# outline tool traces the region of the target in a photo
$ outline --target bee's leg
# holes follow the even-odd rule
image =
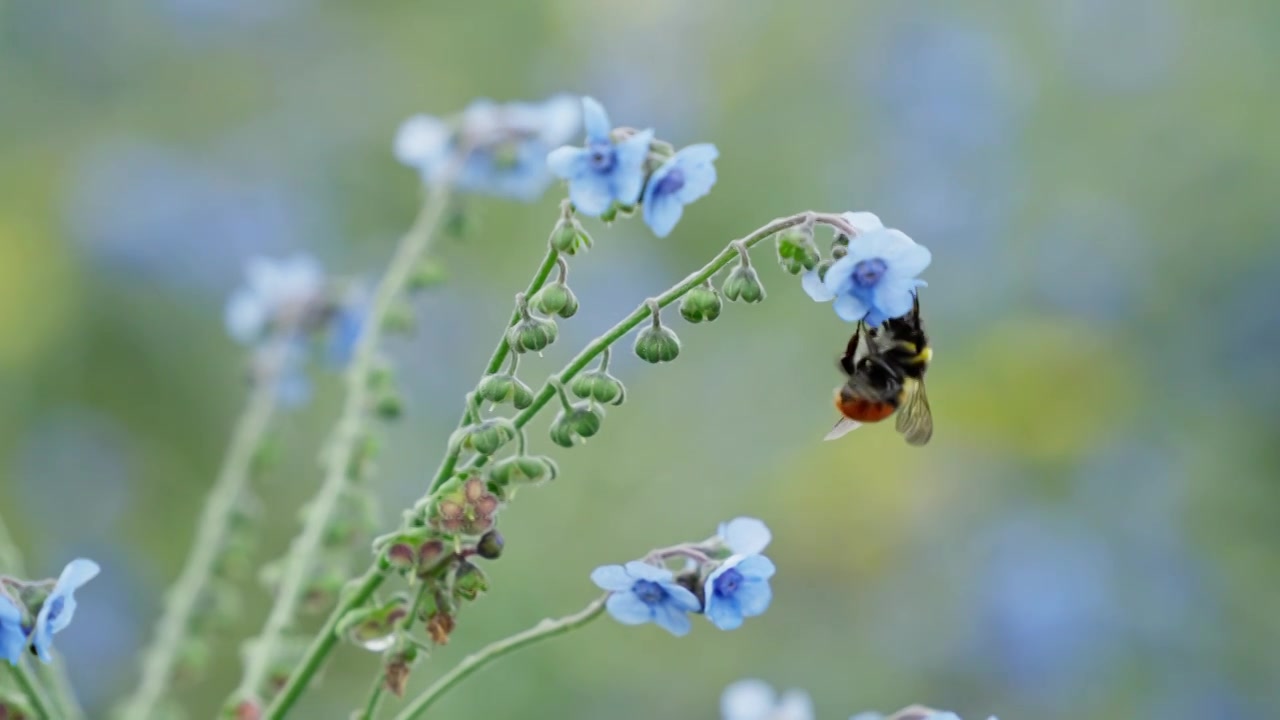
[[[849,341],[844,354],[840,359],[839,364],[842,370],[848,375],[853,375],[855,366],[855,358],[861,334],[862,324],[860,320],[855,329],[855,333]]]

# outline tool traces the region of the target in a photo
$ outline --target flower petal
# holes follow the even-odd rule
[[[540,115],[538,131],[539,139],[548,146],[554,146],[569,142],[574,138],[582,124],[582,113],[581,104],[576,97],[566,94],[559,94],[546,99],[538,109]]]
[[[612,206],[613,196],[608,178],[591,172],[587,172],[570,181],[569,188],[569,197],[577,212],[583,215],[596,218]]]
[[[835,294],[826,287],[819,275],[817,269],[806,272],[801,275],[801,284],[804,291],[812,300],[819,302],[824,302],[834,300]]]
[[[691,628],[691,620],[684,610],[672,603],[665,602],[655,606],[653,619],[655,623],[675,636],[680,637],[687,635]]]
[[[393,144],[393,153],[397,160],[403,164],[426,172],[440,161],[446,153],[452,134],[452,130],[447,123],[440,119],[429,115],[415,115],[402,123],[397,132]]]
[[[52,592],[53,596],[62,593],[71,593],[91,580],[100,573],[100,566],[94,561],[83,558],[77,558],[65,566]]]
[[[585,128],[586,136],[589,141],[608,141],[612,126],[604,109],[598,101],[585,95],[582,99],[582,120]]]
[[[630,561],[625,564],[625,571],[635,580],[647,580],[660,583],[673,581],[673,575],[669,570],[647,563],[640,561]]]
[[[642,207],[644,221],[659,239],[667,237],[681,218],[683,213],[683,205],[675,196],[668,195],[660,197],[646,197]],[[650,188],[654,184],[651,179]]]
[[[776,695],[772,687],[763,681],[756,679],[745,679],[729,685],[721,695],[720,708],[722,720],[766,720],[775,709]]]
[[[615,564],[597,567],[590,575],[592,582],[602,589],[613,592],[629,592],[636,580],[628,575],[623,566]]]
[[[654,619],[654,608],[632,593],[628,592],[612,594],[606,601],[606,608],[610,615],[619,622],[628,625],[639,625],[649,622]]]
[[[707,608],[704,615],[720,630],[731,630],[739,628],[744,623],[744,617],[736,597],[726,598],[711,593],[708,595]]]
[[[897,272],[912,276],[918,275],[928,267],[931,261],[931,253],[927,248],[912,241],[904,234],[896,230],[886,231],[898,238],[891,250],[883,256],[887,263]]]
[[[836,261],[828,269],[822,282],[833,296],[837,296],[848,293],[853,285],[852,274],[855,266],[863,258],[854,257],[851,249],[850,254]]]
[[[0,594],[0,658],[9,661],[11,665],[17,666],[27,642],[27,638],[22,626],[22,612],[12,600],[5,595]]]
[[[810,696],[802,691],[792,689],[785,692],[780,701],[774,715],[775,720],[812,720],[815,716],[814,707]]]
[[[765,556],[759,554],[742,557],[736,564],[738,571],[746,577],[766,580],[772,577],[776,573],[776,568],[773,562]]]
[[[895,272],[886,274],[875,287],[873,294],[874,304],[884,319],[900,317],[911,311],[914,303],[916,282],[913,277],[899,274]]]
[[[721,524],[717,534],[725,543],[733,554],[750,555],[757,554],[765,549],[771,541],[771,533],[767,525],[760,519],[749,517],[738,517],[726,523]]]
[[[772,598],[772,591],[768,581],[760,579],[748,578],[739,586],[734,598],[737,602],[738,610],[743,617],[753,617],[764,613],[770,605]]]
[[[644,166],[654,134],[654,130],[646,129],[616,145],[616,166],[612,172],[615,200],[624,205],[633,205],[639,201],[645,178]]]
[[[696,595],[684,587],[673,581],[668,582],[662,582],[661,585],[668,594],[670,602],[685,611],[690,612],[697,612],[701,611],[702,607]]]
[[[587,152],[582,148],[565,145],[550,152],[547,156],[547,166],[552,174],[562,179],[572,180],[580,176],[587,171]]]
[[[689,204],[709,193],[718,178],[713,162],[718,156],[718,150],[714,144],[704,143],[689,146],[676,153],[675,158],[679,163],[684,176],[684,184],[676,194],[677,198],[684,204]]]
[[[833,304],[834,309],[837,315],[847,322],[855,322],[866,317],[869,309],[862,301],[850,294],[843,294],[836,298]]]
[[[864,211],[858,212],[846,212],[841,215],[848,223],[861,233],[883,228],[883,224],[876,214]]]
[[[236,341],[245,344],[251,343],[259,337],[266,325],[266,310],[257,295],[247,288],[236,289],[228,300],[224,313],[224,321],[228,334]]]

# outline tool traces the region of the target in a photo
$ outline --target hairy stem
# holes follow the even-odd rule
[[[521,648],[555,636],[561,635],[586,625],[604,613],[606,595],[594,600],[581,611],[558,619],[544,619],[531,628],[491,644],[468,656],[407,705],[400,713],[395,716],[395,720],[412,720],[420,717],[437,700],[463,680],[489,663]]]
[[[344,405],[324,454],[324,477],[319,490],[311,502],[302,530],[290,546],[275,600],[261,633],[247,654],[244,673],[237,693],[238,697],[256,697],[262,688],[283,635],[295,616],[327,527],[338,506],[348,482],[349,466],[368,416],[369,396],[368,374],[376,362],[385,318],[400,296],[417,262],[429,245],[444,214],[448,198],[448,183],[433,186],[414,224],[402,239],[375,293],[371,309],[362,326],[351,362],[346,372]],[[277,717],[287,711],[297,697],[292,693],[272,703]]]
[[[197,608],[212,576],[232,525],[237,506],[252,476],[252,467],[277,405],[276,369],[283,356],[283,343],[278,343],[269,354],[266,377],[257,379],[244,409],[234,428],[231,441],[217,477],[207,497],[195,538],[177,581],[168,592],[164,612],[157,624],[154,639],[143,655],[141,679],[133,694],[122,703],[117,716],[134,720],[145,720],[151,717],[170,684],[175,664]]]

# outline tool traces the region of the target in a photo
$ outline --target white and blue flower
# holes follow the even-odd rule
[[[643,216],[645,221],[658,237],[666,237],[681,218],[684,206],[693,202],[709,193],[717,178],[714,162],[719,155],[715,145],[703,143],[684,147],[652,173],[645,188],[643,198]]]
[[[616,142],[612,137],[612,126],[603,107],[594,98],[584,97],[582,101],[582,117],[586,133],[585,147],[564,146],[552,151],[545,160],[552,174],[569,182],[569,197],[578,213],[595,218],[606,212],[615,202],[624,206],[633,206],[639,201],[645,178],[644,167],[654,134],[652,130],[643,130]]]
[[[903,316],[911,311],[916,289],[926,284],[916,277],[931,263],[931,252],[900,231],[883,227],[878,218],[870,213],[847,213],[843,216],[859,231],[849,242],[846,255],[833,263],[821,277],[815,269],[802,277],[802,287],[811,298],[820,302],[832,301],[837,315],[849,322],[863,321],[874,327],[889,319]]]
[[[721,720],[813,720],[815,713],[812,701],[807,693],[794,689],[786,691],[780,697],[771,686],[763,681],[755,679],[745,679],[729,685],[722,694],[720,704]]]
[[[757,616],[765,612],[773,598],[769,580],[777,572],[773,562],[763,555],[734,555],[714,570],[707,578],[705,585],[705,616],[717,627],[723,630],[732,630],[741,626],[745,618]]]
[[[592,581],[599,587],[611,593],[606,602],[606,610],[619,622],[629,625],[638,625],[653,622],[677,637],[686,635],[691,630],[691,621],[688,614],[700,611],[701,605],[697,597],[687,589],[677,583],[669,570],[638,561],[632,561],[622,565],[609,565],[596,568],[591,574]]]

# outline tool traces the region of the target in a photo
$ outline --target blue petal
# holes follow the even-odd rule
[[[668,195],[656,198],[646,197],[642,207],[644,220],[658,238],[663,238],[667,237],[681,218],[683,213],[683,205],[675,196]],[[650,188],[654,184],[651,179]]]
[[[611,189],[608,177],[588,172],[570,181],[569,190],[569,197],[578,213],[591,217],[597,217],[607,210],[612,204],[614,195]]]
[[[693,593],[684,587],[673,581],[664,581],[660,583],[669,596],[668,601],[685,611],[692,612],[699,612],[702,608],[701,604]]]
[[[718,532],[719,537],[723,540],[733,554],[742,555],[752,555],[757,554],[765,549],[771,541],[771,533],[766,524],[759,519],[748,517],[740,517],[720,525]]]
[[[590,579],[601,589],[614,592],[629,592],[636,580],[631,577],[621,565],[607,565],[598,567],[591,572]]]
[[[874,289],[874,300],[875,306],[885,318],[893,318],[900,317],[911,311],[915,294],[916,282],[913,277],[888,272],[880,281]]]
[[[276,385],[277,399],[281,406],[291,409],[300,408],[307,404],[311,396],[311,387],[310,380],[300,368],[285,369],[277,380]]]
[[[916,276],[925,270],[931,262],[931,253],[927,248],[912,241],[905,235],[895,230],[887,231],[901,239],[894,245],[890,253],[886,254],[884,258],[893,270],[909,276]]]
[[[862,211],[860,212],[846,212],[841,214],[842,218],[861,233],[863,233],[883,228],[883,224],[878,216],[869,212]]]
[[[616,146],[616,165],[612,173],[616,201],[624,205],[633,205],[639,201],[645,178],[644,166],[647,159],[650,145],[655,131],[647,129],[639,132]]]
[[[705,615],[716,627],[722,630],[731,630],[736,629],[744,623],[744,617],[739,607],[736,596],[727,598],[719,596],[714,593],[709,593]]]
[[[773,562],[765,556],[761,555],[751,555],[741,559],[736,565],[736,569],[745,577],[767,580],[775,574],[776,568]]]
[[[634,580],[647,580],[660,583],[668,582],[672,581],[673,577],[672,573],[668,570],[651,564],[639,561],[631,561],[625,564],[625,570]]]
[[[639,625],[652,621],[654,616],[654,609],[634,594],[629,592],[612,594],[606,601],[606,610],[618,621],[627,625]]]
[[[10,598],[0,593],[0,658],[7,660],[13,665],[17,665],[27,643],[27,639],[22,627],[22,612]]]
[[[816,269],[803,273],[801,277],[801,284],[804,291],[812,300],[819,302],[824,302],[833,300],[836,294],[828,289],[821,279]]]
[[[855,322],[864,318],[868,312],[868,308],[862,301],[850,294],[843,294],[836,298],[833,305],[836,314],[844,320],[848,322]]]
[[[41,606],[32,635],[32,643],[42,661],[46,663],[52,662],[49,652],[52,645],[52,636],[66,627],[72,620],[76,607],[74,592],[100,572],[99,566],[91,560],[81,558],[74,560],[65,567],[51,593]]]
[[[679,163],[684,176],[684,184],[676,195],[682,203],[689,204],[709,193],[718,178],[713,162],[718,156],[718,150],[714,145],[705,143],[686,147],[676,153],[675,158]]]
[[[691,621],[683,609],[673,603],[665,602],[655,606],[653,619],[655,623],[675,636],[680,637],[687,635],[691,628]]]
[[[393,143],[393,153],[397,160],[403,164],[416,168],[425,174],[430,174],[443,161],[448,150],[453,131],[445,121],[428,115],[416,115],[403,122],[398,130]]]
[[[755,679],[747,679],[735,683],[727,687],[721,697],[720,707],[722,720],[765,720],[772,715],[776,702],[776,695],[773,689],[765,682]]]
[[[227,303],[224,314],[225,325],[228,333],[234,340],[243,344],[249,344],[258,339],[266,324],[266,311],[258,295],[248,288],[241,287],[234,291]]]
[[[581,103],[573,95],[561,94],[546,99],[539,107],[538,132],[541,142],[552,146],[571,141],[582,124]]]
[[[849,292],[853,285],[852,274],[857,263],[864,258],[854,257],[851,253],[833,263],[826,273],[822,283],[833,296],[838,296]]]
[[[604,109],[600,103],[593,98],[585,96],[582,99],[582,118],[588,141],[608,141],[612,126]]]
[[[552,174],[562,179],[573,180],[587,172],[587,151],[581,147],[564,146],[552,151],[547,155],[547,165]]]
[[[752,617],[762,614],[769,607],[772,597],[771,587],[767,581],[761,579],[747,578],[739,587],[734,597],[736,601],[738,610],[744,617]]]
[[[815,716],[814,707],[811,699],[807,693],[799,690],[789,690],[782,697],[777,708],[776,717],[782,720],[813,720]]]

